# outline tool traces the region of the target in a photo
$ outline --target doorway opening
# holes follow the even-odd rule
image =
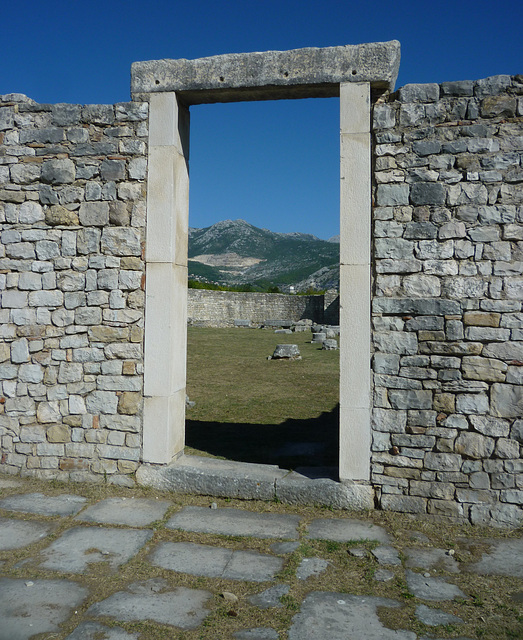
[[[321,351],[321,345],[311,343],[312,329],[290,335],[276,334],[274,328],[254,329],[270,319],[310,320],[322,324],[321,310],[302,309],[305,291],[320,293],[326,288],[339,288],[338,98],[254,102],[191,106],[191,142],[188,267],[189,284],[187,362],[187,393],[195,406],[186,412],[186,453],[217,456],[238,461],[275,464],[283,468],[313,468],[312,473],[337,476],[338,452],[339,352]],[[266,360],[278,343],[299,344],[302,361],[280,362]],[[215,287],[236,289],[252,293],[201,292]],[[229,328],[236,319],[249,323],[251,328]]]
[[[145,333],[143,461],[164,464],[183,453],[185,437],[187,281],[189,111],[175,92],[150,93],[146,267],[147,271]],[[340,314],[341,340],[340,365],[339,474],[340,480],[368,480],[370,472],[370,204],[371,200],[370,151],[370,82],[344,82],[339,85],[340,109]],[[215,101],[207,92],[204,102],[220,102],[221,92]],[[227,101],[234,102],[236,93],[227,93]],[[237,102],[247,96],[239,90]],[[319,94],[311,93],[300,97],[311,97]],[[192,105],[198,102],[192,93]]]

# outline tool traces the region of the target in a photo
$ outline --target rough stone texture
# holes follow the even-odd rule
[[[121,416],[136,415],[135,433],[140,432],[141,403],[117,402],[120,392],[141,392],[143,360],[142,347],[143,305],[137,296],[143,286],[144,266],[141,254],[145,223],[145,173],[139,174],[130,168],[138,161],[146,161],[148,126],[148,104],[134,103],[111,105],[40,105],[18,94],[0,97],[0,109],[9,115],[0,143],[3,170],[0,194],[0,271],[11,274],[0,279],[2,343],[9,348],[8,363],[0,371],[0,395],[8,400],[0,408],[0,470],[47,479],[90,481],[128,482],[133,469],[124,468],[128,459],[140,459],[139,439],[128,436],[129,424]],[[25,437],[30,431],[46,425],[38,439]],[[101,425],[101,414],[112,416],[111,427]],[[110,429],[113,447],[107,449]],[[20,380],[15,389],[9,381]]]
[[[88,589],[74,582],[67,580],[35,580],[28,588],[27,581],[5,578],[1,578],[0,583],[0,619],[2,623],[0,633],[1,637],[6,639],[28,640],[38,634],[60,633],[59,625],[68,619],[74,608],[79,607],[88,595]]]
[[[270,607],[282,608],[283,606],[281,601],[281,597],[287,594],[290,589],[290,585],[278,584],[258,594],[248,597],[248,601],[253,605],[263,609],[272,608]]]
[[[521,291],[522,189],[508,188],[521,165],[523,125],[522,117],[515,117],[515,100],[521,86],[517,77],[501,76],[484,80],[407,86],[374,108],[375,172],[375,262],[376,278],[373,294],[374,387],[372,477],[382,508],[486,524],[518,526],[523,516],[516,486],[516,469],[521,468],[521,450],[516,423],[523,413],[522,380],[518,370],[523,357]]]
[[[246,100],[273,99],[277,97],[308,97],[337,95],[337,86],[341,82],[369,82],[375,87],[393,89],[399,68],[400,46],[397,41],[322,48],[309,48],[286,51],[273,51],[222,55],[192,60],[164,60],[133,63],[131,71],[131,90],[134,96],[150,92],[165,91],[178,91],[189,104]]]
[[[55,515],[63,516],[76,514],[84,506],[86,499],[80,496],[72,495],[62,495],[51,497],[38,493],[32,494],[14,495],[0,500],[0,508],[10,511],[14,511],[48,516]]]
[[[168,591],[169,585],[166,580],[157,579],[130,584],[126,591],[118,592],[106,599],[91,606],[87,612],[92,616],[106,616],[123,622],[149,620],[186,630],[195,628],[202,623],[210,611],[204,606],[212,596],[211,592],[180,587]]]
[[[188,292],[188,313],[189,323],[195,323],[206,326],[223,327],[241,326],[240,321],[246,322],[248,326],[267,326],[268,318],[286,318],[295,322],[306,318],[318,323],[327,322],[328,307],[332,302],[328,294],[318,295],[295,296],[279,294],[230,292],[226,291],[218,291],[190,288]],[[335,324],[339,323],[339,318],[333,318]]]
[[[411,593],[418,598],[429,601],[440,601],[451,600],[457,598],[467,598],[466,594],[456,585],[448,583],[440,578],[425,577],[424,575],[410,571],[406,571],[406,579],[408,588]]]
[[[209,509],[202,507],[189,506],[184,508],[179,512],[170,518],[167,524],[169,528],[189,531],[227,535],[238,535],[253,536],[265,538],[281,538],[294,540],[298,538],[297,528],[300,521],[300,517],[282,514],[256,513],[248,513],[243,510],[228,508]]]
[[[17,549],[39,541],[50,533],[53,527],[50,525],[39,522],[18,520],[10,520],[6,518],[0,518],[0,551]]]
[[[332,640],[332,638],[365,638],[365,640],[416,640],[416,634],[412,632],[387,629],[380,621],[377,611],[377,607],[398,607],[399,603],[390,599],[367,596],[356,596],[342,593],[313,592],[306,596],[299,613],[294,617],[292,625],[289,631],[289,640]]]
[[[104,562],[114,571],[121,565],[126,562],[139,551],[144,544],[152,537],[153,532],[149,530],[138,530],[128,529],[124,530],[95,527],[77,527],[68,530],[48,547],[42,554],[43,559],[41,566],[46,569],[68,573],[82,573],[88,570],[89,564]]]
[[[80,515],[76,516],[77,520],[107,524],[115,524],[142,527],[149,525],[158,520],[162,520],[171,503],[163,500],[140,499],[110,498],[89,507],[84,510]]]
[[[190,543],[160,543],[151,556],[151,562],[155,565],[172,571],[210,577],[221,577],[227,579],[260,582],[272,580],[283,565],[284,560],[256,552],[240,551]]]

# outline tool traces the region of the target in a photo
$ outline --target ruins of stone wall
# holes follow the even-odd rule
[[[218,291],[199,289],[188,289],[188,314],[189,322],[202,324],[214,327],[232,327],[236,319],[248,320],[254,325],[261,324],[270,319],[279,319],[297,321],[303,319],[309,319],[320,323],[324,322],[324,295],[293,295],[262,293]]]
[[[0,325],[0,415],[1,471],[46,478],[113,482],[127,485],[141,458],[141,422],[143,374],[144,264],[142,260],[145,219],[145,189],[148,104],[136,102],[111,105],[39,104],[19,94],[0,96]]]
[[[522,523],[523,485],[523,196],[523,84],[520,77],[499,76],[478,81],[406,86],[373,108],[373,360],[374,382],[371,481],[382,509],[512,525]],[[133,473],[141,462],[143,366],[145,186],[148,118],[147,103],[138,102],[109,105],[40,105],[18,94],[0,97],[0,385],[0,471],[40,477],[133,484]],[[290,309],[269,314],[287,320]]]
[[[523,77],[498,76],[481,80],[404,86],[387,102],[375,105],[373,116],[375,150],[373,230],[374,266],[373,301],[373,368],[374,374],[372,476],[383,509],[414,513],[427,513],[467,519],[474,523],[520,524],[523,520],[523,461],[520,454],[523,441],[523,165]]]

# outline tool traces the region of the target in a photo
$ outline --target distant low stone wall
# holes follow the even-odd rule
[[[270,319],[286,319],[296,321],[303,319],[310,319],[316,322],[324,322],[324,309],[325,299],[324,295],[294,295],[263,293],[237,292],[219,291],[199,289],[188,289],[188,314],[189,322],[206,324],[206,326],[221,327],[234,326],[234,319],[248,320],[254,324],[260,324]]]

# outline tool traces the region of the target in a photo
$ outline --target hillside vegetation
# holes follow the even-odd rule
[[[189,278],[204,279],[208,281],[226,284],[232,283],[287,287],[293,284],[298,290],[308,288],[312,285],[322,289],[337,287],[339,283],[339,244],[321,239],[309,234],[295,233],[277,233],[256,227],[242,220],[226,220],[202,229],[191,228],[189,232]]]

